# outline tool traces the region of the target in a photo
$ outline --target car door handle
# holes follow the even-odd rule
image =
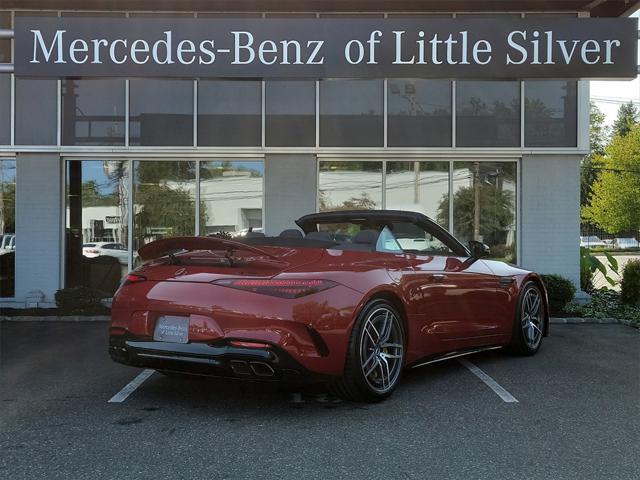
[[[431,276],[434,281],[440,283],[438,282],[442,282],[446,279],[446,275],[442,274],[432,274]]]

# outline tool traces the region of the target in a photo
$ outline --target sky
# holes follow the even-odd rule
[[[623,103],[627,103],[631,100],[640,105],[640,76],[631,81],[594,81],[590,82],[590,93],[591,99],[601,110],[606,116],[606,123],[611,125],[615,120],[619,106]],[[634,17],[640,17],[640,10],[631,15]],[[639,47],[638,63],[640,66],[640,49]]]

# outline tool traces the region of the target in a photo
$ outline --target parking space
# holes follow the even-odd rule
[[[263,478],[416,478],[582,479],[597,478],[635,479],[640,477],[637,448],[640,443],[639,401],[640,397],[640,355],[638,330],[618,325],[556,325],[537,357],[516,358],[497,351],[468,357],[471,362],[518,401],[506,402],[465,366],[454,360],[407,372],[397,392],[385,403],[370,405],[341,402],[315,389],[296,395],[273,386],[214,380],[183,380],[152,373],[122,403],[107,402],[142,371],[111,363],[106,352],[106,325],[102,323],[28,323],[0,322],[0,448],[0,477],[14,479],[31,478],[205,478],[228,479]]]

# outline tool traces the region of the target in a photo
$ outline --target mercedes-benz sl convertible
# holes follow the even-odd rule
[[[379,401],[389,396],[397,386],[404,369],[485,350],[505,347],[519,355],[534,355],[548,331],[547,294],[539,275],[498,261],[485,260],[489,248],[478,242],[471,242],[468,248],[423,214],[399,211],[342,211],[307,215],[297,220],[298,229],[286,230],[274,238],[252,231],[241,241],[215,237],[181,237],[158,240],[141,247],[138,253],[146,263],[129,274],[113,299],[109,352],[115,361],[133,366],[151,368],[164,373],[231,377],[239,379],[291,382],[327,382],[336,395],[356,401]]]

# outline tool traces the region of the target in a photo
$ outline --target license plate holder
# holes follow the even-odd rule
[[[154,331],[153,340],[161,342],[181,343],[184,344],[188,343],[189,323],[189,317],[173,316],[161,316],[157,319]]]

